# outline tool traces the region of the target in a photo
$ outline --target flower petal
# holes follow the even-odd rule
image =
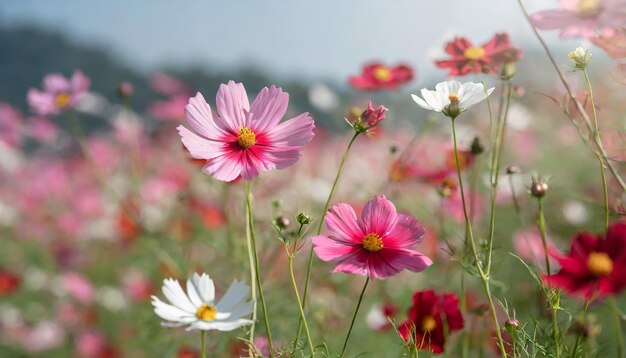
[[[366,234],[375,233],[382,237],[386,236],[390,230],[392,230],[397,223],[398,217],[396,209],[392,202],[386,199],[385,195],[378,195],[366,203],[365,207],[363,208],[361,225],[363,225],[363,232]]]
[[[221,118],[232,128],[238,131],[240,127],[247,126],[247,119],[250,108],[246,91],[242,83],[236,83],[233,81],[229,81],[227,85],[221,84],[216,97],[216,105]]]
[[[192,304],[188,297],[185,293],[177,280],[173,279],[165,279],[163,285],[162,289],[163,293],[170,303],[175,306],[181,309],[190,313],[195,314],[197,307]]]
[[[360,250],[361,248],[355,244],[351,243],[343,242],[324,236],[313,236],[311,240],[313,244],[316,255],[323,261],[340,261],[347,255],[352,254],[356,250]]]
[[[250,108],[250,113],[252,113],[251,129],[256,132],[265,132],[276,126],[285,114],[288,106],[289,98],[288,93],[282,91],[280,87],[276,88],[273,84],[269,89],[266,87],[261,90],[253,102]]]
[[[333,234],[332,236],[337,240],[349,243],[361,242],[365,235],[358,223],[356,214],[351,206],[345,203],[339,203],[332,206],[329,210],[325,218],[325,223],[328,230]]]
[[[233,282],[228,289],[224,295],[219,301],[216,305],[216,309],[220,312],[229,312],[247,298],[249,292],[249,288],[244,282],[233,281]]]

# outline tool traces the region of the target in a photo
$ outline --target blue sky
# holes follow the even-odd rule
[[[254,65],[280,77],[296,76],[309,78],[342,79],[357,71],[363,63],[375,59],[391,62],[403,61],[418,67],[418,75],[429,77],[437,74],[430,60],[446,40],[459,33],[482,43],[496,31],[508,31],[517,45],[527,48],[537,45],[517,6],[517,0],[343,0],[262,0],[195,1],[153,0],[112,0],[100,1],[66,0],[60,1],[6,0],[0,3],[1,22],[10,25],[26,23],[53,29],[69,34],[74,41],[81,43],[97,43],[107,48],[123,61],[147,72],[161,65],[171,66],[193,64],[208,68],[234,68],[246,65]],[[557,6],[557,0],[525,0],[531,11]],[[552,33],[546,37],[555,45],[557,37]],[[575,41],[568,48],[578,45]]]

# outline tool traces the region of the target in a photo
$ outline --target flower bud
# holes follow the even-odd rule
[[[306,214],[301,212],[302,213],[298,213],[296,217],[297,222],[302,225],[306,225],[310,224],[311,220],[310,216]]]
[[[474,155],[478,155],[484,152],[484,148],[481,142],[480,141],[479,137],[474,137],[470,147],[470,152]]]
[[[590,52],[582,47],[578,47],[573,51],[568,54],[568,56],[574,63],[575,70],[585,70],[588,66],[591,61],[592,56]]]
[[[519,174],[521,171],[522,170],[518,167],[514,165],[509,165],[506,169],[506,173],[509,175]]]
[[[385,112],[389,110],[381,105],[374,109],[371,99],[368,104],[368,108],[361,114],[361,121],[367,123],[369,128],[376,126],[380,122],[385,118]]]
[[[515,75],[517,71],[517,67],[515,62],[506,62],[502,67],[501,74],[501,78],[504,80],[508,80],[512,79]]]
[[[274,221],[275,221],[275,224],[278,228],[283,229],[289,226],[290,222],[286,217],[282,216],[278,216]]]
[[[504,324],[504,327],[506,331],[512,334],[516,332],[519,327],[519,321],[518,321],[514,318],[510,318],[506,320]]]
[[[537,198],[541,198],[545,196],[549,189],[549,185],[540,177],[534,177],[532,180],[532,185],[531,183],[530,191],[531,195]]]
[[[134,93],[134,88],[133,86],[130,82],[124,81],[119,84],[118,89],[118,95],[122,98],[124,99],[132,97]]]

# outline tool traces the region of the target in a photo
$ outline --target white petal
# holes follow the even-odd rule
[[[201,299],[205,302],[209,303],[213,303],[215,296],[215,290],[214,283],[212,279],[210,279],[209,274],[204,273],[200,276],[194,274],[193,280]]]
[[[196,329],[197,330],[209,330],[230,331],[246,325],[252,324],[253,321],[246,319],[240,319],[233,321],[199,321],[192,324],[187,328],[187,331]]]
[[[411,94],[412,99],[422,108],[429,110],[433,110],[433,108],[428,105],[423,99],[418,96],[414,94]]]
[[[421,92],[422,96],[426,102],[434,111],[441,112],[445,107],[448,103],[443,103],[438,94],[438,92],[425,89],[422,89]]]
[[[173,279],[165,279],[164,284],[162,288],[163,293],[168,300],[173,305],[181,309],[190,313],[195,314],[197,307],[193,305],[187,296],[184,292],[178,281]]]
[[[451,93],[456,93],[458,94],[461,89],[461,83],[457,81],[451,80],[453,81],[446,81],[438,83],[435,88],[437,92],[445,93],[446,97]]]
[[[152,304],[154,307],[155,313],[161,318],[168,321],[183,323],[188,324],[198,319],[192,314],[172,305],[163,302],[156,297],[152,295]]]
[[[234,281],[229,288],[220,301],[217,303],[216,308],[219,312],[229,312],[247,298],[249,290],[248,286],[242,282]]]
[[[201,297],[195,284],[194,283],[194,279],[199,276],[195,272],[192,277],[186,281],[187,294],[192,303],[195,307],[201,307],[204,302]]]
[[[245,303],[240,304],[231,311],[231,315],[227,318],[229,319],[237,319],[248,315],[252,313],[254,305],[254,301],[250,301]]]

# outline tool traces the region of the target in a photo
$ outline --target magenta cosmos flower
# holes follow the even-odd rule
[[[533,25],[540,29],[547,30],[561,29],[560,33],[561,37],[579,37],[591,39],[599,35],[606,36],[610,36],[614,34],[616,29],[622,27],[626,22],[626,0],[559,0],[560,9],[543,11],[533,14],[531,18]]]
[[[356,215],[352,207],[344,203],[335,204],[327,213],[325,223],[330,232],[329,236],[316,236],[312,238],[315,252],[319,258],[325,261],[335,261],[339,263],[332,272],[339,272],[366,275],[373,279],[392,276],[405,269],[415,272],[421,272],[432,264],[431,258],[411,249],[423,239],[424,230],[421,224],[413,217],[397,213],[395,206],[383,194],[375,197],[365,205],[360,220]]]
[[[80,70],[76,70],[69,79],[58,73],[49,74],[44,77],[42,84],[43,90],[32,88],[27,92],[27,101],[35,113],[42,115],[52,115],[57,114],[66,109],[74,107],[88,90],[90,85],[90,80]]]
[[[283,169],[295,163],[301,155],[302,146],[310,142],[313,137],[314,122],[307,112],[279,124],[287,109],[289,97],[282,89],[274,86],[262,89],[250,106],[243,84],[230,81],[227,85],[222,84],[217,92],[216,103],[218,114],[213,114],[201,93],[190,99],[186,109],[188,123],[195,133],[180,125],[178,130],[184,144],[194,158],[208,160],[207,164],[202,168],[204,172],[221,181],[231,181],[240,176],[247,181],[255,177],[262,171],[276,169]]]

